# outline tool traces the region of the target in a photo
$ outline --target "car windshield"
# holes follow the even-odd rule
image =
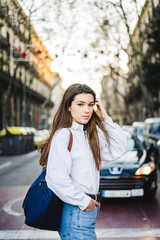
[[[150,131],[152,134],[159,135],[160,137],[160,123],[158,122],[156,123],[152,123],[152,126]]]
[[[137,130],[137,135],[143,136],[144,128],[140,128],[140,126]]]
[[[129,134],[131,133],[126,132],[127,140],[127,152],[132,151],[141,151],[139,152],[143,151],[143,147],[141,142],[133,135]]]
[[[35,133],[35,136],[39,136],[38,137],[42,135],[39,133]]]
[[[133,132],[137,135],[139,136],[143,136],[144,128],[145,127],[139,126],[137,127],[133,127]]]

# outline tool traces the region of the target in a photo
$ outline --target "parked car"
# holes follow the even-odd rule
[[[157,161],[160,166],[160,118],[149,118],[145,120],[144,138],[144,147],[145,145],[146,149],[151,148],[153,148],[154,153],[156,161]]]
[[[131,133],[133,132],[133,126],[131,125],[124,125],[123,124],[122,129]]]
[[[34,143],[35,147],[37,147],[45,141],[48,135],[42,130],[37,130],[34,134]]]
[[[153,159],[152,151],[146,151],[141,141],[133,134],[125,131],[127,138],[127,150],[125,154],[120,158],[114,161],[102,162],[102,169],[100,172],[100,189],[99,189],[102,194],[103,198],[140,197],[146,196],[153,197],[156,195],[157,187],[157,167],[154,157]]]
[[[139,140],[143,142],[144,139],[143,134],[145,126],[145,123],[143,122],[133,122],[132,126],[133,128],[133,132],[139,139]]]
[[[49,130],[45,129],[41,129],[43,130],[39,130],[46,136],[47,139],[49,136]]]

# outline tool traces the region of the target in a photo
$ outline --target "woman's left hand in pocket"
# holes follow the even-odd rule
[[[97,207],[100,206],[98,202],[95,200],[91,199],[90,203],[89,204],[85,210],[88,211],[89,211],[93,210],[96,205]]]

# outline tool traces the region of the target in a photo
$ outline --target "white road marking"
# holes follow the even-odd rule
[[[4,239],[3,240],[7,239],[11,240],[10,239],[14,240],[15,239],[46,239],[44,238],[49,239],[60,239],[59,236],[58,232],[45,231],[39,230],[18,230],[20,231],[16,230],[7,230],[5,231],[0,231],[0,239]]]
[[[97,238],[103,238],[101,239],[112,238],[128,238],[149,237],[160,237],[160,228],[126,228],[112,229],[108,228],[110,229],[96,229]],[[58,232],[49,231],[39,230],[1,230],[0,233],[0,239],[6,240],[7,239],[11,240],[10,239],[14,240],[17,239],[43,239],[60,239],[58,233]]]
[[[15,205],[15,203],[20,201],[24,199],[24,197],[21,197],[17,198],[8,202],[3,206],[3,210],[8,214],[15,216],[23,216],[23,214],[17,212],[12,210],[11,208],[14,203]]]
[[[3,164],[0,165],[0,170],[11,165],[13,163],[9,161],[10,162],[7,162]]]
[[[111,229],[96,229],[97,237],[102,238],[108,237],[109,238],[125,238],[130,237],[134,238],[141,237],[160,237],[160,228],[127,228],[113,229],[115,228]]]

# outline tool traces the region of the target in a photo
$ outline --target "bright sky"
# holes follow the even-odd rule
[[[65,88],[71,84],[76,82],[85,83],[92,87],[99,96],[101,89],[101,85],[100,81],[105,74],[109,73],[107,66],[108,62],[115,64],[117,60],[115,56],[119,51],[120,64],[124,71],[127,71],[127,54],[123,51],[119,49],[127,47],[127,40],[124,33],[124,26],[122,22],[118,23],[117,32],[115,24],[112,19],[115,8],[111,10],[106,7],[106,11],[101,11],[94,5],[92,0],[87,0],[83,1],[79,0],[74,1],[72,0],[67,1],[74,4],[70,10],[66,0],[62,0],[62,7],[60,17],[57,19],[57,9],[55,6],[60,3],[60,1],[52,0],[47,1],[49,8],[43,8],[31,18],[35,20],[38,16],[42,17],[50,23],[42,22],[40,25],[40,22],[33,21],[34,27],[48,49],[53,60],[52,66],[51,68],[53,72],[58,72],[63,80],[62,86]],[[98,26],[102,24],[103,17],[110,19],[113,26],[109,33],[107,40],[104,40],[101,30]],[[125,4],[126,12],[131,11],[129,16],[131,20],[130,22],[134,27],[136,20],[135,15],[133,15],[133,6],[129,3],[133,0],[125,0]],[[121,37],[121,42],[123,42],[123,46],[115,45],[114,38],[118,37],[119,28],[122,34]],[[23,7],[29,5],[30,0],[21,0],[23,3]],[[96,3],[102,3],[104,4],[109,1],[97,0]],[[142,6],[145,0],[137,0],[140,4]],[[86,51],[87,53],[87,58],[82,57]],[[35,3],[39,4],[44,0],[41,0]],[[112,0],[110,1],[114,3],[119,0]],[[103,49],[104,54],[99,53]],[[55,57],[56,53],[59,57]],[[49,32],[46,34],[46,29]],[[93,45],[97,47],[92,48]],[[106,37],[107,35],[107,29],[106,31]],[[65,51],[62,51],[63,47]]]
[[[76,54],[78,55],[73,56],[65,55],[63,58],[63,62],[59,62],[59,59],[56,59],[53,61],[51,69],[54,71],[59,72],[63,80],[62,84],[63,88],[67,88],[70,84],[78,82],[87,84],[95,90],[98,95],[100,93],[101,89],[100,80],[102,76],[101,72],[99,71],[95,71],[95,70],[98,66],[100,64],[99,61],[105,61],[104,58],[103,60],[104,56],[102,56],[102,59],[97,59],[97,62],[94,58],[94,56],[89,57],[85,59],[85,58],[82,59],[80,55]]]

